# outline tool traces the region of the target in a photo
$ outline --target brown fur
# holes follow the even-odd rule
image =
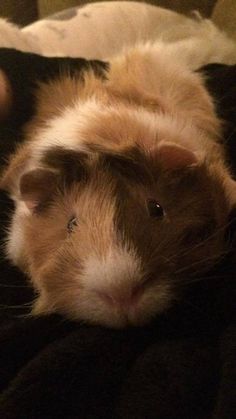
[[[181,287],[212,267],[225,251],[224,232],[230,205],[225,186],[225,179],[230,177],[224,162],[224,155],[219,142],[220,124],[214,112],[214,106],[199,76],[163,60],[153,67],[153,57],[144,50],[135,50],[122,57],[114,60],[105,80],[98,78],[91,72],[84,74],[82,79],[72,79],[68,77],[40,85],[37,92],[36,115],[26,128],[26,141],[11,160],[1,183],[27,204],[28,197],[38,202],[32,213],[22,211],[20,227],[13,219],[12,230],[23,249],[16,262],[26,270],[39,294],[35,307],[35,313],[58,311],[72,318],[118,327],[130,324],[139,325],[168,308],[177,297]],[[54,117],[63,116],[65,110],[73,107],[77,103],[76,111],[92,97],[96,103],[95,110],[85,113],[85,123],[75,124],[73,143],[67,148],[66,137],[62,147],[52,142],[36,160],[34,153],[39,134],[46,132],[49,124]],[[164,216],[156,219],[147,211],[150,198],[163,207]],[[68,222],[75,217],[77,223],[72,232],[67,231]],[[8,252],[10,256],[18,251],[11,242]],[[57,180],[48,188],[51,170]],[[164,144],[172,144],[164,153],[160,151]],[[179,146],[187,150],[182,160]],[[165,156],[169,153],[173,153],[165,166]],[[180,161],[172,166],[176,156]]]
[[[65,76],[48,83],[40,83],[36,93],[36,114],[25,130],[26,141],[32,142],[39,129],[45,127],[52,117],[61,115],[66,107],[71,107],[78,98],[81,103],[93,97],[107,107],[111,105],[115,106],[117,110],[109,113],[109,115],[103,117],[103,122],[95,116],[91,115],[90,129],[85,132],[85,141],[94,141],[103,143],[114,143],[113,147],[121,141],[124,147],[136,138],[143,139],[148,135],[138,120],[128,121],[127,109],[143,109],[148,110],[152,113],[172,115],[184,124],[186,120],[191,121],[199,129],[215,140],[211,145],[214,150],[214,155],[222,155],[222,149],[215,141],[221,136],[220,123],[215,114],[212,102],[207,93],[199,76],[187,72],[183,75],[180,68],[172,72],[165,63],[160,62],[160,71],[154,73],[151,60],[147,53],[134,50],[125,56],[115,60],[112,64],[106,79],[102,79],[91,71],[78,78],[73,78]],[[18,166],[18,162],[27,159],[27,145],[23,145],[18,152],[20,157],[14,157],[9,171],[6,172],[8,178],[14,175],[14,168]],[[124,125],[128,125],[129,133],[123,133]],[[181,90],[175,87],[181,84]],[[15,176],[18,177],[18,168]],[[168,89],[162,87],[168,85]]]
[[[188,169],[180,173],[163,172],[158,162],[149,158],[139,157],[139,152],[132,150],[128,157],[123,156],[122,166],[114,164],[115,155],[98,153],[97,161],[87,167],[87,177],[81,182],[71,179],[65,190],[62,178],[60,186],[50,198],[50,205],[38,212],[33,219],[29,218],[25,220],[25,256],[30,275],[41,296],[35,311],[60,311],[73,318],[87,318],[80,306],[80,295],[84,293],[90,301],[89,311],[93,300],[99,300],[98,293],[89,289],[83,281],[83,272],[87,257],[92,255],[102,261],[106,256],[110,249],[117,246],[134,248],[142,263],[143,274],[140,279],[130,277],[130,283],[125,279],[111,286],[107,285],[108,295],[128,295],[134,289],[149,296],[131,321],[134,324],[141,324],[163,307],[167,308],[172,299],[185,283],[201,273],[205,272],[213,266],[224,250],[224,227],[227,215],[227,204],[221,199],[223,192],[221,181],[216,181],[215,176],[209,176],[206,166]],[[166,215],[163,220],[154,219],[148,214],[147,201],[150,197],[158,200],[164,208]],[[119,316],[117,321],[116,305],[106,320],[98,315],[87,314],[92,322],[101,321],[108,325],[119,326],[127,323]],[[73,233],[68,234],[66,228],[69,218],[77,215],[78,225]],[[139,164],[143,171],[146,166],[145,176],[133,178],[133,185],[129,180],[134,164],[139,174]],[[169,298],[165,301],[159,297],[168,288]],[[160,289],[155,297],[155,287]],[[41,232],[36,242],[37,232]],[[212,254],[207,253],[210,247]],[[96,287],[102,286],[98,282]]]

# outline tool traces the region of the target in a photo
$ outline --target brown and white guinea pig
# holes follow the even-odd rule
[[[216,117],[213,104],[199,75],[170,56],[161,45],[136,47],[111,61],[110,66],[99,74],[92,70],[84,72],[82,77],[63,75],[39,84],[35,91],[35,114],[25,128],[25,141],[10,158],[1,180],[1,187],[9,192],[16,204],[9,231],[6,246],[8,258],[28,274],[38,294],[33,310],[35,314],[58,312],[70,318],[117,328],[132,325],[141,325],[168,309],[178,297],[181,287],[212,268],[226,250],[224,238],[228,215],[235,202],[235,185],[226,166],[220,139],[220,123]],[[2,85],[7,82],[7,74],[2,73]]]

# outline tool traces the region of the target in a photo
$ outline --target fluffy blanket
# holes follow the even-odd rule
[[[6,419],[52,419],[100,419],[230,419],[235,417],[235,331],[234,314],[236,266],[235,262],[234,213],[228,230],[229,254],[203,280],[188,287],[181,303],[146,327],[117,331],[70,322],[57,316],[32,318],[27,315],[34,294],[28,283],[20,272],[12,267],[0,256],[0,417]],[[32,115],[34,108],[32,90],[36,79],[48,77],[47,67],[49,58],[39,58],[35,55],[22,55],[18,52],[0,50],[0,67],[11,69],[11,76],[15,86],[15,106],[13,112],[0,129],[0,146],[2,163],[22,138],[21,127]],[[232,168],[236,172],[236,66],[212,65],[204,69],[207,87],[215,97],[218,113],[225,121],[225,143]],[[84,60],[62,59],[58,58],[50,68],[50,78],[69,68],[72,73],[90,65],[100,68],[99,62],[90,63]],[[12,206],[8,198],[1,191],[0,202],[1,238],[4,232]]]

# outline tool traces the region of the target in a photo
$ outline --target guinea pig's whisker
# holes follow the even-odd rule
[[[206,238],[192,247],[191,247],[186,250],[185,250],[178,252],[174,255],[169,258],[169,261],[171,261],[176,258],[181,256],[185,256],[196,250],[198,248],[207,243],[207,241],[211,240],[213,238],[220,232],[223,230],[224,230],[230,225],[232,221],[229,221],[223,226],[219,228]],[[229,251],[228,249],[227,252]]]
[[[20,285],[6,284],[0,283],[0,289],[1,287],[4,288],[33,288],[29,285]]]
[[[26,285],[10,284],[4,284],[0,282],[0,287],[5,288],[28,288],[32,289],[32,286],[30,285],[24,284]]]
[[[183,303],[189,306],[195,310],[197,312],[203,314],[205,314],[206,311],[202,309],[202,306],[201,308],[195,304],[192,303],[185,299],[183,299],[182,302]]]
[[[22,314],[16,314],[12,316],[14,319],[28,319],[32,317],[32,314],[30,313],[26,313]]]
[[[228,251],[224,251],[226,252],[222,252],[216,256],[212,256],[202,259],[199,261],[193,262],[192,264],[188,265],[183,268],[179,269],[180,270],[175,271],[175,274],[178,274],[183,273],[190,269],[190,268],[197,267],[199,265],[203,265],[201,264],[205,262],[212,261],[219,262],[220,259],[227,254],[228,254]]]
[[[0,309],[26,309],[28,307],[32,307],[32,302],[28,303],[25,303],[17,305],[10,305],[4,304],[0,304]]]
[[[9,220],[8,219],[10,220],[9,215],[13,215],[14,213],[14,212],[11,208],[9,211],[9,208],[6,210],[1,211],[2,216],[5,221],[5,219]],[[4,205],[5,203],[5,201],[0,199],[0,203],[1,201]]]
[[[231,132],[230,134],[224,141],[225,145],[226,143],[227,145],[232,138],[236,131],[236,128],[234,128]]]
[[[177,279],[172,282],[176,282],[176,284],[185,286],[186,285],[190,285],[199,282],[207,280],[215,280],[220,279],[225,280],[227,277],[224,275],[203,275],[205,276],[199,275],[199,276],[187,278]],[[227,276],[230,277],[230,275]]]
[[[0,253],[1,251],[0,256],[0,262],[8,260],[7,259],[7,258],[5,254],[5,252],[6,246],[4,242],[0,242]]]

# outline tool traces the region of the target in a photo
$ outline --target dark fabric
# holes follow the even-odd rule
[[[232,220],[231,229],[228,233],[231,251],[206,279],[189,287],[181,303],[146,327],[119,331],[73,323],[56,316],[32,318],[26,316],[29,310],[27,304],[33,299],[33,293],[22,274],[0,258],[0,418],[9,419],[60,419],[127,419],[233,419],[235,415],[235,337],[236,333],[234,319],[235,285],[234,224]],[[208,87],[215,96],[219,115],[228,119],[225,128],[225,140],[232,166],[236,169],[235,136],[236,88],[236,67],[218,66],[208,66],[206,70]],[[7,148],[2,146],[4,142],[13,143],[21,136],[21,124],[12,125],[12,130],[3,124],[0,131],[0,150],[7,154]],[[0,203],[1,236],[3,235],[11,205],[8,199],[1,192]],[[19,99],[22,89],[29,89],[26,79],[17,93]],[[19,107],[18,121],[22,120]],[[0,68],[3,59],[0,52]],[[79,63],[80,70],[83,65]]]

